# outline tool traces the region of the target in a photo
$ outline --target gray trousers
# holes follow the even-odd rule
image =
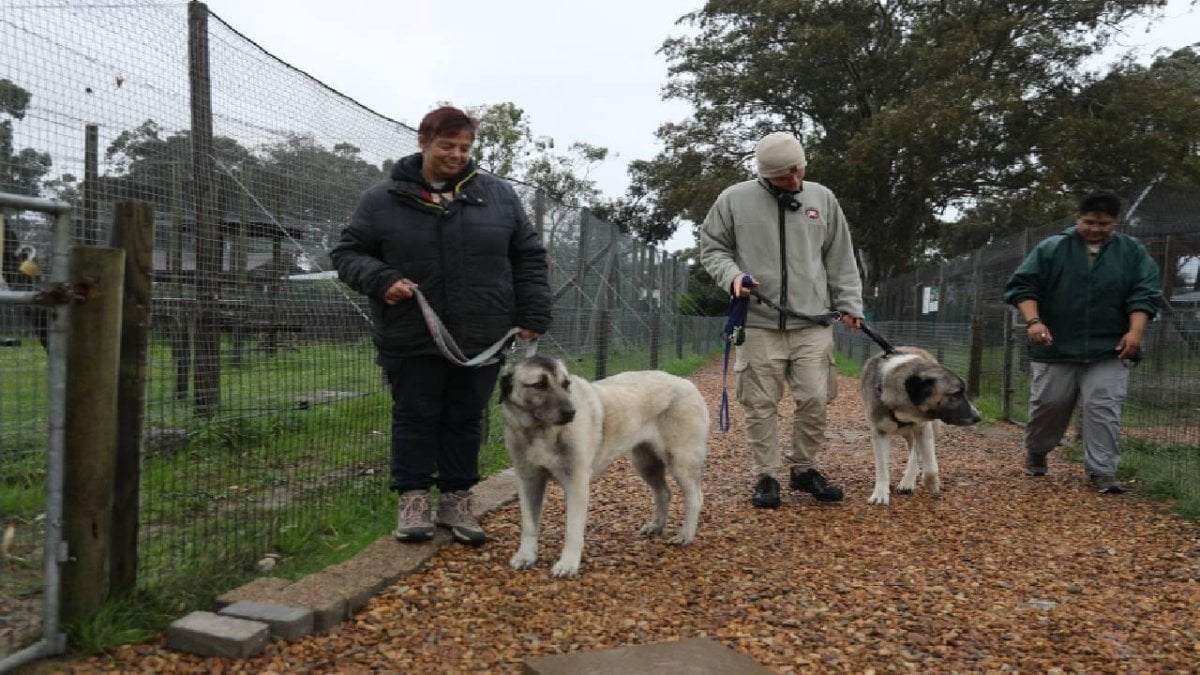
[[[1118,358],[1086,364],[1064,363],[1031,363],[1032,374],[1029,421],[1024,432],[1025,449],[1032,455],[1045,456],[1061,441],[1077,403],[1080,405],[1082,433],[1085,449],[1085,470],[1090,475],[1115,476],[1119,461],[1119,428],[1123,404],[1126,397],[1129,368]]]

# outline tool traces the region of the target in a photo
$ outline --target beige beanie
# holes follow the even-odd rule
[[[759,174],[765,178],[779,177],[788,175],[794,167],[804,168],[806,164],[806,159],[803,147],[795,136],[787,132],[774,132],[765,136],[758,142],[755,151]]]

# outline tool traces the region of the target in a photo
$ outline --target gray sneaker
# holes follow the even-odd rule
[[[436,531],[430,515],[431,511],[430,494],[428,490],[409,490],[400,494],[397,516],[397,527],[393,534],[396,539],[403,542],[417,542],[431,539]]]
[[[1100,493],[1105,494],[1122,494],[1126,492],[1125,487],[1112,476],[1093,475],[1089,475],[1089,484]]]
[[[470,492],[466,490],[440,493],[435,520],[437,524],[449,528],[455,539],[460,542],[471,545],[482,545],[486,540],[486,535],[471,509],[472,501]]]

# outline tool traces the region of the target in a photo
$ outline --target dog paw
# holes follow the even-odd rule
[[[644,535],[656,535],[661,533],[664,528],[663,524],[653,521],[649,521],[639,529],[639,534]]]
[[[687,534],[683,532],[679,532],[667,540],[667,543],[672,545],[683,546],[693,543],[695,537],[694,534]]]
[[[923,484],[927,490],[934,494],[940,493],[941,485],[939,474],[928,474],[923,477]]]
[[[903,484],[897,485],[896,492],[899,494],[913,494],[915,491],[915,486],[907,486]]]
[[[877,505],[889,505],[890,499],[889,491],[876,489],[868,499],[868,504]]]
[[[509,563],[512,568],[520,570],[524,569],[528,569],[534,566],[537,560],[536,554],[527,554],[519,551],[510,559]]]
[[[560,559],[559,561],[555,563],[551,570],[551,575],[556,578],[568,578],[577,576],[579,569],[579,562]]]

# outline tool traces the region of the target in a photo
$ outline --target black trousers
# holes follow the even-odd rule
[[[419,356],[390,360],[385,367],[393,398],[391,460],[391,489],[399,492],[428,489],[434,485],[443,492],[471,489],[479,480],[478,456],[480,451],[482,418],[498,376],[500,364],[476,368],[459,367],[441,356]]]

